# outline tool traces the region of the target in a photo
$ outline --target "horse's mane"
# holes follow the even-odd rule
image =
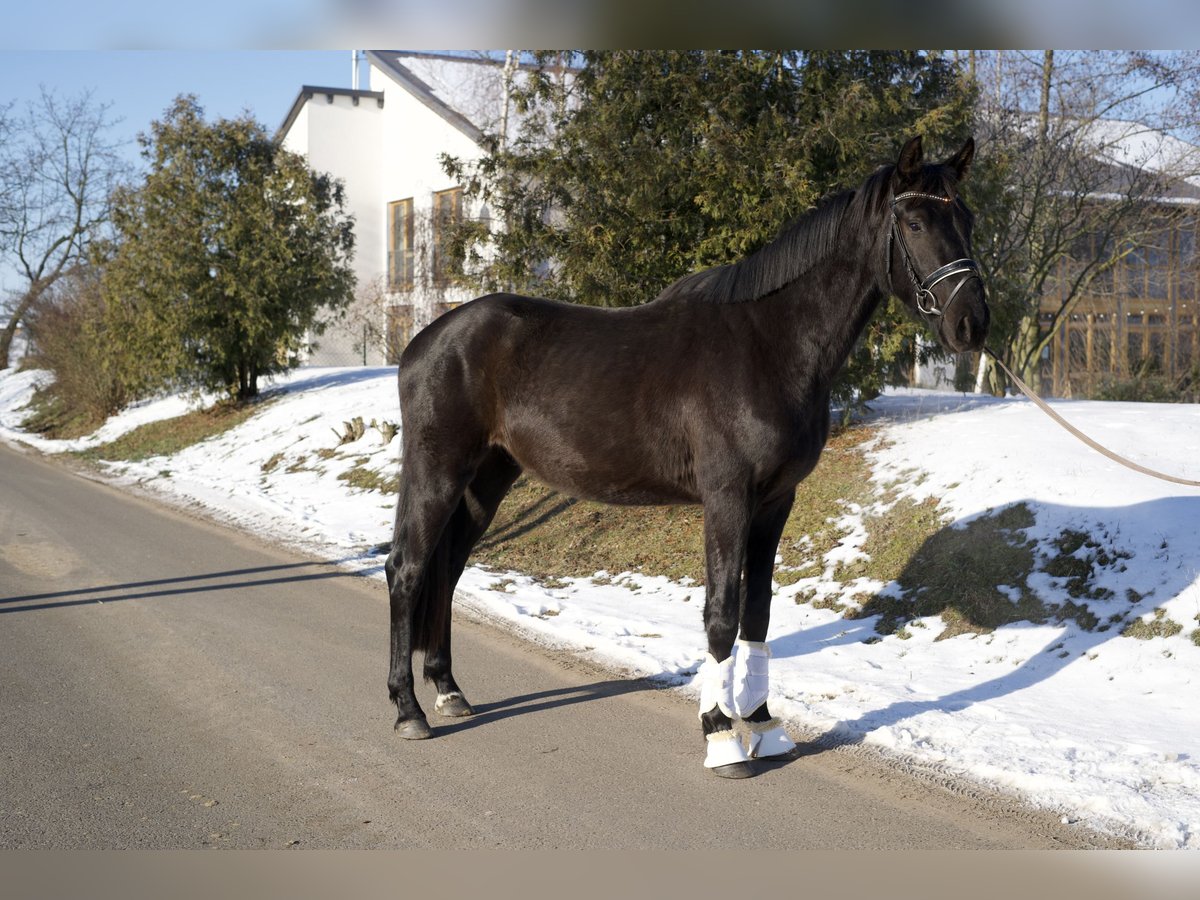
[[[689,297],[717,303],[737,303],[755,300],[777,291],[806,273],[827,257],[846,235],[859,232],[866,227],[871,216],[879,216],[885,205],[885,196],[895,167],[885,166],[876,171],[859,188],[840,191],[824,198],[814,207],[785,226],[773,240],[738,262],[703,270],[681,277],[663,290],[653,302]]]

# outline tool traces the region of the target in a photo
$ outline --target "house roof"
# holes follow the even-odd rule
[[[1082,174],[1068,170],[1053,188],[1073,194],[1083,191],[1092,198],[1113,200],[1135,196],[1158,203],[1200,205],[1200,147],[1144,123],[1126,120],[1055,117],[1051,141],[1083,155],[1077,159],[1090,159],[1099,167]],[[1005,112],[1002,127],[1014,127],[1030,144],[1037,139],[1038,117],[1028,113]]]
[[[496,51],[479,51],[460,53],[442,53],[401,50],[368,50],[366,54],[368,60],[432,111],[477,143],[481,143],[485,134],[499,132],[504,122],[505,58]],[[356,103],[363,98],[375,99],[381,108],[384,103],[384,92],[304,85],[275,135],[280,140],[291,128],[305,103],[320,94],[353,97]],[[514,76],[519,82],[540,68],[527,60],[516,60]],[[519,129],[521,115],[510,108],[508,116],[508,137],[513,137]],[[563,66],[563,77],[571,78],[577,70],[570,66]]]
[[[1138,122],[1109,119],[1100,119],[1088,124],[1087,137],[1094,144],[1097,158],[1111,165],[1144,170],[1163,176],[1169,180],[1168,199],[1200,200],[1200,147]]]
[[[275,139],[280,140],[290,130],[305,103],[318,94],[326,94],[331,102],[334,96],[347,96],[353,99],[354,105],[358,105],[362,99],[372,99],[376,101],[379,108],[383,108],[385,96],[383,92],[342,88],[304,85],[300,91],[283,122],[276,132]]]
[[[504,125],[505,57],[494,51],[479,51],[462,54],[398,50],[367,50],[367,58],[396,82],[407,89],[421,102],[477,143],[487,134],[496,134]],[[519,82],[540,68],[529,61],[517,59],[513,70],[515,79]],[[508,115],[508,137],[512,139],[519,127],[520,115],[511,108]],[[562,70],[564,77],[571,78],[577,70],[565,65]]]
[[[367,51],[367,59],[434,112],[478,143],[483,138],[484,130],[465,115],[462,109],[479,105],[479,97],[473,99],[466,91],[447,89],[447,84],[460,88],[468,79],[451,77],[454,71],[468,68],[478,75],[479,66],[464,58],[396,51]],[[416,68],[424,69],[426,75],[444,75],[431,83],[417,75]],[[491,62],[486,69],[497,69],[496,80],[500,78],[499,67]],[[421,65],[421,61],[432,61],[434,66]]]

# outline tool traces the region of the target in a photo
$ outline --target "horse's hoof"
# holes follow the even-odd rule
[[[461,693],[456,692],[445,695],[439,695],[435,704],[435,711],[442,716],[451,718],[466,717],[474,715],[473,708]]]
[[[779,718],[772,718],[764,722],[749,722],[749,755],[754,758],[783,761],[794,759],[799,755],[797,745],[789,738]]]
[[[737,762],[724,765],[714,766],[710,770],[713,774],[719,777],[729,779],[743,779],[753,777],[757,774],[755,769],[749,761]]]
[[[419,740],[428,739],[433,736],[433,732],[425,718],[413,718],[415,719],[401,720],[397,721],[395,728],[396,733],[402,738],[408,740]]]

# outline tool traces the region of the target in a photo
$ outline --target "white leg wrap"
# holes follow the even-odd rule
[[[750,730],[749,745],[749,756],[753,758],[764,758],[785,755],[790,753],[795,749],[796,745],[787,734],[778,718],[772,718],[765,722],[757,723],[747,722]]]
[[[719,664],[710,653],[699,669],[701,681],[700,715],[709,711],[715,706],[732,719],[735,715],[734,693],[734,659],[732,655]]]
[[[746,761],[749,759],[741,741],[733,730],[715,732],[706,736],[707,751],[704,766],[709,769]]]
[[[734,676],[734,707],[738,716],[744,718],[752,713],[767,700],[769,687],[769,670],[770,650],[765,642],[755,642],[738,639],[736,645]]]

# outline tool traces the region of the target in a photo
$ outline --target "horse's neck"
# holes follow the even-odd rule
[[[845,363],[855,343],[885,294],[880,288],[877,269],[869,263],[871,245],[864,241],[864,245],[830,256],[800,278],[781,289],[775,298],[772,312],[779,317],[770,327],[782,353],[781,364],[791,370],[793,378],[809,386],[814,383],[828,385]]]

